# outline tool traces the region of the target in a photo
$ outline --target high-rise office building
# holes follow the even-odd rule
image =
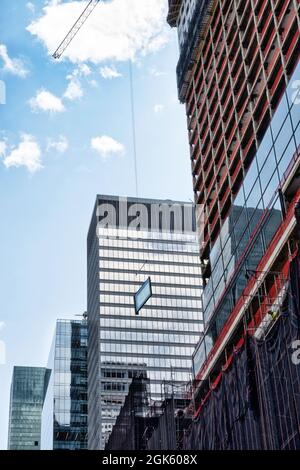
[[[42,425],[41,450],[78,450],[87,449],[87,324],[85,320],[57,320],[55,332],[48,363],[48,368],[51,374],[42,414]]]
[[[15,366],[13,370],[10,399],[9,425],[8,440],[8,450],[39,450],[41,439],[41,419],[42,409],[49,378],[49,372],[47,369],[38,367],[25,367]]]
[[[97,196],[89,231],[87,252],[88,262],[88,397],[89,414],[88,431],[90,449],[100,449],[104,447],[127,394],[132,377],[141,375],[151,380],[151,398],[160,401],[163,381],[173,381],[175,385],[190,380],[191,356],[202,327],[201,296],[201,278],[198,242],[195,232],[195,216],[192,204],[158,200]],[[149,276],[151,278],[152,296],[137,316],[135,310],[134,295]]]
[[[300,198],[299,185],[300,104],[299,93],[300,66],[299,62],[300,40],[299,2],[295,0],[169,0],[168,23],[178,29],[180,55],[177,70],[179,99],[186,107],[195,201],[202,206],[203,224],[201,228],[202,242],[200,253],[203,281],[203,293],[204,334],[200,339],[194,354],[194,371],[197,381],[196,402],[199,406],[197,414],[203,409],[202,399],[210,396],[208,384],[217,378],[220,385],[220,373],[230,362],[237,347],[241,345],[245,334],[255,338],[264,337],[279,316],[292,255],[295,250],[296,228],[295,207]],[[266,443],[267,439],[255,443],[250,439],[244,446],[283,448],[284,444]],[[261,408],[267,413],[268,402],[262,399]],[[286,384],[295,379],[287,377]],[[292,438],[289,445],[296,445]],[[294,432],[291,427],[287,435]]]

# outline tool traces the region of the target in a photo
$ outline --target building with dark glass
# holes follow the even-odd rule
[[[87,449],[87,325],[86,320],[57,320],[55,331],[47,368],[51,371],[49,383],[42,414],[42,431],[41,450],[76,450]]]
[[[25,367],[15,366],[13,370],[10,398],[9,423],[8,440],[8,450],[40,450],[41,442],[41,416],[45,396],[49,378],[49,370],[38,367]]]
[[[89,231],[87,252],[88,260],[88,355],[89,423],[89,449],[103,449],[118,415],[133,377],[140,376],[151,380],[150,394],[152,400],[161,400],[163,382],[172,380],[174,384],[187,382],[191,377],[191,357],[202,326],[201,277],[198,242],[195,231],[195,215],[193,205],[179,202],[105,196],[97,196]],[[152,296],[136,316],[134,295],[149,276],[152,284]]]
[[[196,418],[212,408],[211,383],[220,394],[220,389],[231,376],[221,373],[236,364],[238,354],[250,353],[248,340],[258,348],[258,342],[279,331],[280,319],[293,260],[298,246],[297,223],[295,209],[300,198],[300,158],[299,154],[300,136],[299,64],[300,34],[299,1],[293,0],[169,0],[168,23],[178,29],[180,55],[177,67],[177,77],[179,98],[186,108],[195,201],[202,206],[203,223],[200,229],[202,242],[200,251],[203,285],[204,334],[200,338],[193,357],[195,385]],[[232,448],[299,448],[300,440],[292,437],[296,433],[294,423],[267,423],[262,419],[260,425],[270,437],[274,429],[285,429],[280,442],[274,437],[273,441],[262,432],[253,429],[258,422],[244,414],[244,422],[250,424],[242,442],[231,442]],[[267,392],[257,391],[261,400],[260,416],[288,416],[289,412],[280,410],[282,402],[288,403],[287,396],[298,396],[299,392],[292,376],[285,378],[284,386],[277,379],[283,374],[277,370],[267,379],[270,369],[266,368],[261,382],[274,380],[271,388],[279,398],[272,411],[268,410]],[[212,433],[211,443],[219,437],[207,426]],[[287,351],[286,337],[281,349]],[[225,445],[220,437],[217,448]],[[260,375],[258,369],[253,374]]]
[[[129,386],[128,393],[124,401],[105,447],[105,451],[112,450],[144,450],[146,446],[147,427],[153,427],[157,422],[158,418],[149,416],[150,398],[150,383],[149,379],[142,376],[137,376],[132,379],[133,380]]]
[[[139,377],[134,377],[129,387],[129,391],[124,402],[105,448],[106,451],[127,450],[135,451],[148,450],[181,450],[185,431],[191,423],[192,414],[189,410],[189,400],[185,387],[175,388],[173,383],[166,384],[161,401],[153,404],[151,401],[150,387],[151,388],[150,380],[141,376]]]

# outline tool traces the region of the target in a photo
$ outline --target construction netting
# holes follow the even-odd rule
[[[140,376],[134,377],[130,386],[128,394],[118,416],[112,432],[106,445],[105,450],[140,450],[144,448],[144,433],[146,426],[146,416],[149,406],[149,393],[150,381],[141,375]]]
[[[176,449],[176,422],[175,415],[174,402],[172,399],[166,401],[164,405],[164,411],[159,418],[157,425],[155,429],[147,443],[147,450],[170,449]]]
[[[291,261],[288,284],[283,304],[279,316],[271,329],[265,337],[259,340],[248,334],[236,349],[230,362],[223,371],[218,383],[214,384],[207,399],[203,402],[195,420],[186,432],[183,445],[186,450],[262,450],[287,450],[300,449],[300,260],[299,254]]]
[[[171,397],[166,398],[161,405],[160,411],[157,415],[157,422],[147,440],[147,450],[182,450],[183,446],[183,438],[185,429],[186,429],[191,421],[191,414],[186,414],[186,410],[188,409],[189,401],[185,398],[179,398],[174,395]]]

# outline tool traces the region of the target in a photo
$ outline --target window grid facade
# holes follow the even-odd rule
[[[46,368],[32,367],[25,367],[15,366],[13,372],[10,400],[9,426],[8,439],[8,450],[39,450],[41,443],[41,418],[43,405],[49,377],[49,372]]]
[[[202,327],[201,276],[197,238],[195,233],[175,233],[157,232],[149,230],[123,230],[119,228],[102,228],[96,237],[95,224],[92,220],[89,236],[88,265],[88,284],[89,358],[89,425],[89,449],[104,448],[124,400],[133,377],[139,375],[150,378],[152,384],[151,398],[160,401],[163,381],[172,379],[176,382],[187,382],[191,377],[191,357]],[[133,295],[149,275],[151,277],[153,296],[142,309],[139,316],[135,316]],[[138,202],[147,204],[160,202],[156,201],[130,199],[130,203]],[[96,206],[103,200],[98,196]]]
[[[205,293],[205,304],[210,305],[210,310],[217,305],[224,288],[234,271],[235,265],[238,260],[237,253],[242,255],[253,232],[267,210],[271,211],[271,215],[257,239],[257,247],[260,251],[261,257],[282,220],[281,212],[282,208],[279,197],[278,188],[283,187],[288,168],[293,164],[297,164],[299,156],[300,128],[300,116],[299,107],[293,98],[295,93],[292,87],[295,82],[300,76],[300,64],[298,64],[292,76],[288,87],[283,96],[239,191],[236,196],[233,207],[226,220],[233,219],[230,229],[224,224],[210,254],[210,265],[211,273]],[[204,304],[204,317],[207,323],[209,315],[205,311]],[[215,273],[218,268],[222,274],[216,278]],[[214,259],[218,258],[221,266],[216,265]],[[256,268],[249,263],[249,269]],[[212,295],[207,295],[209,290]]]
[[[50,379],[42,415],[42,450],[82,450],[87,449],[87,325],[86,320],[58,320],[49,359],[48,367],[51,371]]]
[[[189,28],[190,23],[196,6],[197,0],[183,0],[181,4],[179,13],[178,30],[178,34],[179,42],[180,46],[183,46],[184,42],[187,40]]]

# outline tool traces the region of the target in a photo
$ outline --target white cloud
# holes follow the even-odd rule
[[[7,148],[7,144],[6,141],[0,141],[0,156],[3,157],[5,156]]]
[[[41,160],[41,150],[39,145],[33,136],[26,134],[22,134],[20,143],[17,146],[11,149],[9,155],[5,154],[3,161],[4,165],[8,168],[13,167],[18,167],[25,166],[30,173],[34,173],[39,170],[43,168]]]
[[[156,104],[153,109],[154,109],[155,114],[156,113],[160,113],[164,110],[164,106],[161,104]]]
[[[88,20],[87,24],[83,27],[65,51],[64,56],[74,63],[89,61],[95,63],[112,60],[124,61],[145,55],[161,48],[168,41],[170,33],[165,20],[167,5],[166,0],[112,0],[108,2],[100,2]],[[66,33],[82,12],[84,2],[80,1],[58,2],[56,1],[46,5],[43,10],[43,15],[31,23],[27,28],[29,32],[43,42],[50,55],[54,52]]]
[[[78,69],[79,74],[84,76],[88,76],[91,75],[92,71],[88,65],[86,64],[79,64]]]
[[[55,113],[62,112],[66,110],[60,98],[59,98],[46,90],[42,89],[37,92],[35,97],[30,99],[29,104],[33,111],[37,112],[39,111]]]
[[[98,87],[98,82],[94,79],[90,80],[88,82],[91,86],[95,88]]]
[[[32,13],[35,13],[35,5],[31,2],[27,2],[26,5],[27,9]]]
[[[155,77],[160,77],[166,75],[166,73],[162,71],[161,71],[154,67],[155,68],[150,68],[149,71],[150,75],[154,76]]]
[[[25,67],[23,61],[20,59],[15,58],[13,59],[9,57],[8,53],[7,48],[4,44],[0,44],[0,59],[2,59],[3,63],[3,70],[12,74],[21,77],[19,78],[24,78],[28,75],[28,71]]]
[[[68,75],[67,78],[69,79],[73,77],[86,77],[92,74],[92,70],[91,69],[87,64],[83,63],[82,64],[78,64],[78,66],[73,70],[72,74]]]
[[[6,325],[4,321],[0,321],[0,331],[4,329]]]
[[[102,135],[104,136],[94,137],[91,141],[91,148],[100,154],[102,158],[106,159],[114,155],[116,155],[123,156],[125,153],[125,149],[123,145],[112,138],[108,136]]]
[[[68,140],[65,136],[61,135],[56,141],[54,140],[48,139],[47,150],[48,152],[53,149],[60,153],[65,153],[67,150],[69,146]]]
[[[83,92],[80,81],[73,77],[72,77],[64,94],[63,97],[69,100],[72,101],[79,99],[83,96]]]
[[[122,74],[118,72],[116,68],[112,66],[113,67],[107,66],[105,66],[100,68],[100,72],[101,76],[105,79],[112,79],[122,77]]]
[[[65,98],[72,101],[79,99],[83,96],[83,91],[81,82],[80,78],[84,77],[85,78],[92,74],[92,70],[87,64],[83,63],[78,65],[73,71],[73,72],[66,77],[69,82],[68,86],[63,96]]]
[[[92,72],[90,68],[85,64],[81,64],[75,68],[71,74],[67,75],[66,79],[69,81],[66,89],[61,98],[44,89],[39,90],[34,98],[29,99],[29,104],[33,111],[37,112],[40,111],[56,113],[65,111],[65,107],[63,101],[63,99],[74,101],[81,98],[83,95],[83,91],[81,82],[80,77],[88,77]]]

